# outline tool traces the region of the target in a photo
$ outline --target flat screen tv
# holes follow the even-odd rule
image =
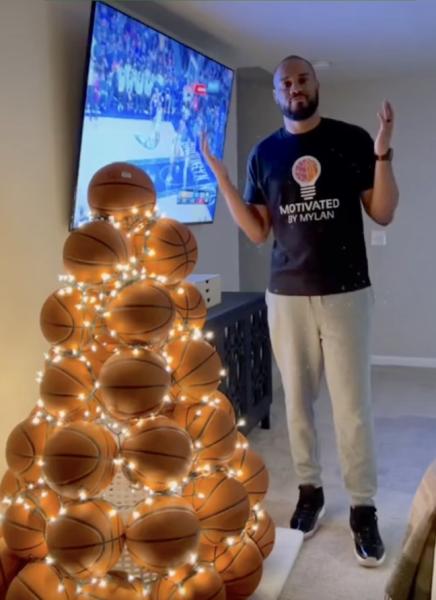
[[[102,2],[93,2],[86,69],[81,138],[71,228],[76,228],[90,220],[87,202],[87,186],[95,171],[106,164],[117,161],[129,162],[143,169],[152,178],[157,192],[159,213],[185,223],[210,223],[214,219],[217,196],[217,182],[200,152],[199,135],[202,130],[207,130],[211,150],[222,159],[234,76],[233,70],[178,41]]]

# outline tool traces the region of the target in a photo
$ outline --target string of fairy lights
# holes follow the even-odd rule
[[[105,426],[113,435],[117,444],[117,455],[112,459],[116,471],[133,471],[136,466],[134,461],[125,458],[120,452],[122,440],[130,436],[132,427],[141,427],[146,420],[152,420],[167,413],[176,404],[189,403],[189,398],[182,393],[176,400],[168,392],[164,395],[160,406],[149,414],[128,422],[117,420],[101,403],[98,398],[100,383],[92,360],[101,353],[111,356],[123,352],[131,352],[132,356],[138,356],[143,349],[151,350],[160,356],[167,372],[173,373],[173,358],[166,350],[168,343],[176,339],[183,341],[200,340],[211,342],[214,336],[212,332],[203,332],[199,327],[189,328],[182,323],[171,329],[166,337],[158,347],[146,344],[129,344],[113,330],[106,330],[105,322],[111,314],[110,305],[122,291],[138,282],[147,281],[156,282],[164,286],[168,284],[167,278],[148,271],[138,256],[130,256],[127,264],[117,264],[113,272],[102,273],[99,285],[76,280],[75,275],[65,274],[58,276],[62,287],[55,293],[61,298],[75,294],[81,299],[74,307],[83,314],[84,344],[68,350],[56,344],[44,354],[45,370],[67,359],[83,362],[93,384],[87,391],[79,393],[77,399],[83,407],[80,419]],[[192,460],[189,475],[180,480],[170,481],[166,490],[157,491],[126,476],[125,483],[133,495],[141,493],[145,504],[151,506],[158,496],[179,496],[184,486],[197,479],[213,473],[223,473],[229,478],[241,478],[242,470],[221,464],[197,460],[203,449],[202,439],[192,440]],[[147,242],[153,227],[160,217],[156,209],[146,211],[142,214],[134,207],[129,218],[120,221],[113,217],[99,219],[108,221],[117,229],[122,230],[128,240],[141,236],[145,240],[140,250],[153,257],[154,250],[147,248]],[[29,483],[15,496],[3,496],[2,503],[7,507],[16,504],[30,511],[37,507],[28,494],[40,493],[42,499],[47,496],[50,485],[43,472],[37,482]],[[68,410],[54,410],[47,406],[43,398],[38,398],[31,419],[34,426],[45,422],[50,427],[63,427],[71,422]],[[140,568],[138,573],[126,573],[129,582],[139,582],[142,598],[150,597],[153,584],[161,577],[174,577],[176,570],[170,568],[164,573],[156,573]],[[251,510],[251,517],[239,538],[229,536],[224,542],[230,547],[257,530],[265,512],[258,503]],[[177,583],[179,593],[183,598],[186,582],[193,573],[201,573],[206,563],[200,562],[198,554],[192,553],[189,562],[192,570]],[[76,594],[83,594],[87,585],[105,588],[109,582],[109,575],[76,582]],[[220,408],[221,399],[212,393],[197,400],[196,416],[200,417],[204,407]],[[108,514],[111,519],[122,513],[130,512],[134,519],[140,514],[129,503],[110,507]],[[59,497],[60,505],[58,513],[47,518],[53,522],[67,513],[67,507]],[[247,449],[249,444],[243,436],[239,436],[235,449]],[[85,490],[80,490],[78,502],[85,502],[91,498]],[[63,591],[66,582],[59,568],[60,582],[58,591]],[[56,560],[49,554],[44,559],[47,564],[56,566]],[[184,289],[181,284],[172,287],[177,294],[184,295]],[[36,381],[41,384],[44,377],[44,371],[38,371]],[[39,467],[44,468],[44,458],[39,456],[37,463]],[[237,428],[245,426],[245,421],[242,417],[236,424]],[[227,377],[227,369],[222,369],[219,374],[221,378]]]

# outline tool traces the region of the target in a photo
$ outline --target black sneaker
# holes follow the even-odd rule
[[[320,523],[320,519],[324,516],[325,512],[323,488],[310,485],[299,485],[299,499],[297,505],[290,522],[291,529],[296,529],[302,531],[305,539],[309,538],[315,533],[318,528]]]
[[[385,559],[385,548],[378,529],[377,521],[376,508],[371,506],[356,506],[350,508],[350,525],[355,547],[355,554],[359,563],[363,566],[368,567],[376,567],[382,564]]]

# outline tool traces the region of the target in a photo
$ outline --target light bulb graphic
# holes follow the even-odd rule
[[[292,175],[295,180],[301,187],[301,195],[304,200],[310,200],[314,198],[316,191],[315,185],[321,173],[321,166],[319,161],[312,156],[307,155],[299,158],[294,164],[292,168]]]

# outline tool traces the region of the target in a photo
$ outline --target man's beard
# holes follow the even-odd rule
[[[309,118],[315,113],[318,108],[319,102],[319,95],[317,91],[314,97],[307,100],[307,104],[298,106],[294,109],[291,108],[291,102],[284,104],[280,104],[279,107],[283,115],[289,119],[296,121],[301,121],[305,120]]]

